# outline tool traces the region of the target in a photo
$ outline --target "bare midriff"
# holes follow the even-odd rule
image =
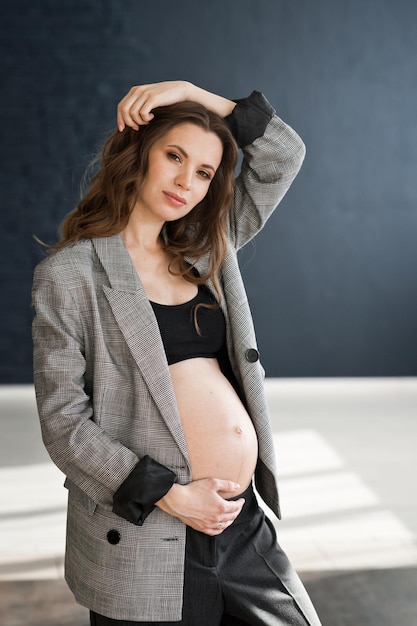
[[[231,480],[239,484],[242,492],[250,485],[256,464],[258,451],[256,432],[250,417],[233,387],[221,371],[218,362],[215,358],[193,358],[170,365],[170,371],[189,454],[193,480],[205,478],[218,478]],[[235,496],[236,493],[218,492],[225,498]]]

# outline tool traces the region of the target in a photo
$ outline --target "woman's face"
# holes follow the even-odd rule
[[[178,219],[189,213],[206,195],[210,184],[221,161],[223,152],[222,143],[216,134],[206,131],[191,123],[184,123],[173,128],[153,144],[149,151],[147,173],[139,189],[136,204],[134,210],[145,218],[162,223]]]

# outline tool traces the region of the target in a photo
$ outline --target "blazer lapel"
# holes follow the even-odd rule
[[[110,287],[103,284],[103,289],[118,325],[137,365],[140,370],[152,396],[183,455],[188,462],[188,453],[164,349],[156,318],[120,234],[111,237],[93,239],[93,245],[100,261],[109,279]]]
[[[266,407],[263,383],[261,379],[254,380],[254,369],[252,364],[246,360],[245,353],[247,348],[257,348],[257,343],[251,313],[243,281],[240,272],[236,254],[230,249],[223,263],[222,271],[224,298],[227,303],[229,318],[229,328],[228,341],[229,355],[233,355],[240,377],[250,412],[253,417],[255,426],[258,432],[258,440],[262,440],[262,430],[269,427],[268,411]]]

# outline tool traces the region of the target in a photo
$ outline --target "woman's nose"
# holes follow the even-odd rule
[[[180,187],[184,189],[189,190],[191,186],[191,179],[192,175],[191,172],[187,171],[188,170],[184,170],[179,173],[178,174],[176,178],[176,184]]]

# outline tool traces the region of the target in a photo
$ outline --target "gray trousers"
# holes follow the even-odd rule
[[[111,619],[90,612],[90,626],[133,626],[137,624],[152,626],[285,626],[320,626],[320,622],[304,587],[285,554],[278,544],[274,527],[258,505],[253,489],[249,487],[240,497],[246,498],[243,509],[233,524],[217,537],[211,537],[187,527],[183,614],[183,619],[178,622],[137,622]]]

